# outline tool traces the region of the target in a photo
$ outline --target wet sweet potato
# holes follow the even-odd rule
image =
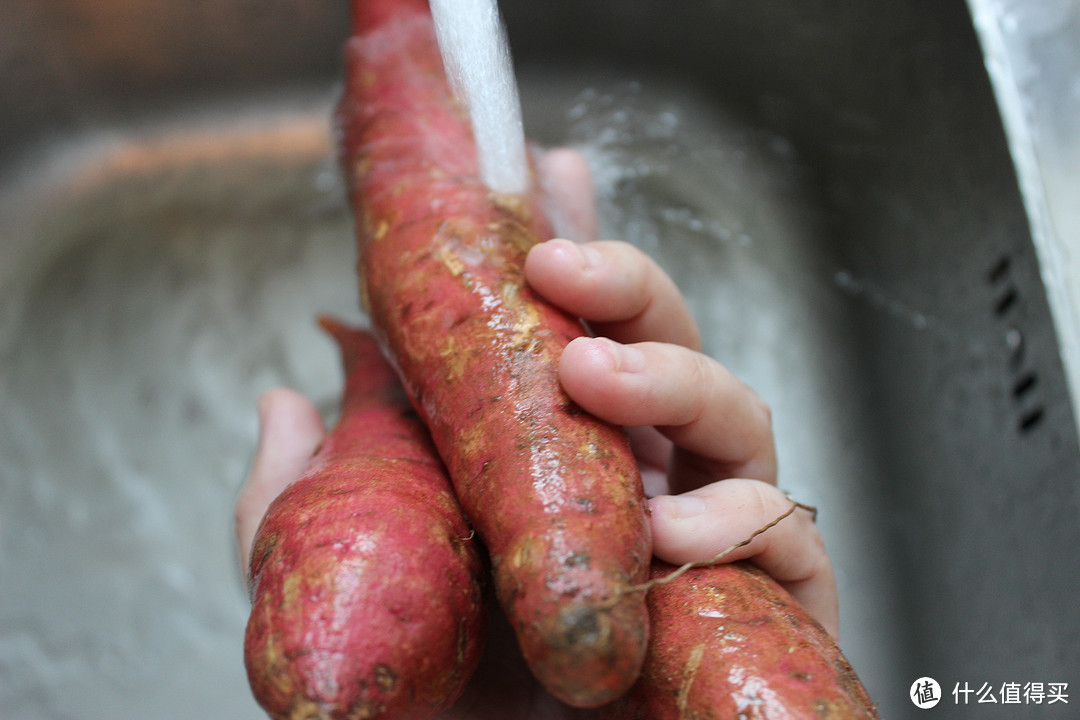
[[[253,604],[245,638],[245,662],[255,698],[272,717],[291,720],[392,718],[396,720],[434,718],[459,696],[477,663],[482,643],[482,564],[469,528],[430,440],[371,336],[324,320],[324,325],[342,346],[347,379],[340,420],[315,454],[306,473],[273,502],[261,524],[252,549],[249,585]]]
[[[528,248],[551,235],[534,196],[494,194],[481,183],[472,131],[446,80],[426,2],[359,0],[354,3],[354,33],[346,52],[346,86],[339,110],[343,163],[356,219],[363,296],[373,322],[449,470],[457,495],[492,556],[497,594],[512,623],[530,669],[551,693],[573,706],[601,705],[626,691],[638,675],[647,642],[648,618],[642,594],[620,591],[647,578],[651,541],[638,468],[624,432],[583,412],[561,391],[556,368],[564,345],[584,331],[580,323],[536,296],[524,282],[523,264]]]
[[[859,680],[833,640],[782,587],[750,563],[733,563],[691,569],[669,583],[652,586],[647,598],[653,628],[642,676],[628,694],[603,710],[604,720],[873,720],[879,716]],[[662,579],[677,568],[655,560],[651,577]]]

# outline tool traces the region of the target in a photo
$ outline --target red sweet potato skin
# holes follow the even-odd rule
[[[355,213],[365,306],[449,470],[459,498],[491,554],[498,596],[515,628],[526,662],[548,690],[570,705],[599,706],[626,691],[639,672],[647,640],[648,619],[642,594],[619,591],[646,578],[652,544],[638,469],[624,432],[583,412],[564,395],[557,378],[558,359],[567,342],[584,333],[580,323],[537,297],[524,282],[523,261],[530,246],[551,236],[534,196],[495,196],[480,181],[472,132],[446,81],[425,2],[354,2],[354,33],[346,54],[346,88],[339,110],[343,162]]]
[[[651,587],[647,600],[652,621],[652,634],[642,676],[628,694],[602,711],[605,720],[873,720],[879,716],[852,668],[828,633],[776,582],[750,563],[734,563],[692,569],[669,583]],[[665,577],[677,568],[655,560],[651,577]]]
[[[272,503],[258,530],[252,551],[249,582],[253,606],[245,636],[245,662],[255,698],[272,717],[291,720],[392,718],[396,720],[433,718],[453,703],[476,667],[482,644],[482,564],[470,530],[428,436],[371,336],[323,321],[342,346],[347,376],[341,419],[314,456],[307,472]]]

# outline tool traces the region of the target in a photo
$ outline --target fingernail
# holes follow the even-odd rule
[[[583,265],[586,269],[599,267],[602,263],[602,257],[599,251],[589,244],[577,244],[578,248],[583,260]]]
[[[601,260],[600,253],[594,248],[584,244],[580,244],[567,239],[554,239],[549,242],[557,243],[557,250],[566,256],[568,260],[573,262],[583,269],[588,269],[596,267],[600,264]]]
[[[648,501],[655,512],[661,512],[677,519],[696,517],[706,512],[706,503],[701,497],[690,494],[680,495],[658,496]]]
[[[613,371],[627,373],[636,373],[645,369],[645,357],[641,350],[631,345],[624,345],[606,338],[595,338],[609,355],[612,362]]]

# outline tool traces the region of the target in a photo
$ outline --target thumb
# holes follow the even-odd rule
[[[259,442],[251,469],[239,493],[235,508],[235,528],[242,573],[246,579],[251,546],[258,526],[271,502],[289,485],[300,477],[326,433],[323,421],[317,409],[311,401],[295,391],[280,388],[268,391],[260,397],[258,405],[259,425]]]

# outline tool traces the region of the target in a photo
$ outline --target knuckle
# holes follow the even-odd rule
[[[768,403],[752,390],[748,390],[749,403],[746,413],[746,422],[742,424],[746,434],[743,446],[744,451],[740,460],[743,465],[749,466],[755,463],[764,462],[775,455],[774,448],[774,434],[771,408]]]
[[[824,577],[830,577],[832,573],[831,562],[825,550],[824,543],[819,533],[815,532],[807,535],[811,546],[806,553],[807,559],[796,580],[804,582]]]
[[[686,355],[685,381],[688,392],[689,405],[686,411],[686,424],[698,423],[704,420],[706,415],[723,393],[721,381],[716,370],[717,366],[715,361],[700,353],[692,352]]]
[[[770,404],[755,392],[751,390],[751,402],[753,406],[755,414],[759,417],[761,426],[771,430],[773,423],[773,412]]]
[[[773,520],[783,510],[779,508],[779,497],[783,496],[776,488],[759,481],[750,481],[750,487],[754,489],[750,495],[752,507],[752,516],[760,521],[762,525]]]
[[[619,277],[622,282],[622,288],[626,295],[626,303],[635,307],[637,313],[642,313],[651,305],[658,295],[656,286],[658,277],[664,273],[645,252],[633,245],[615,240],[617,244],[612,247],[618,259],[617,264]]]

